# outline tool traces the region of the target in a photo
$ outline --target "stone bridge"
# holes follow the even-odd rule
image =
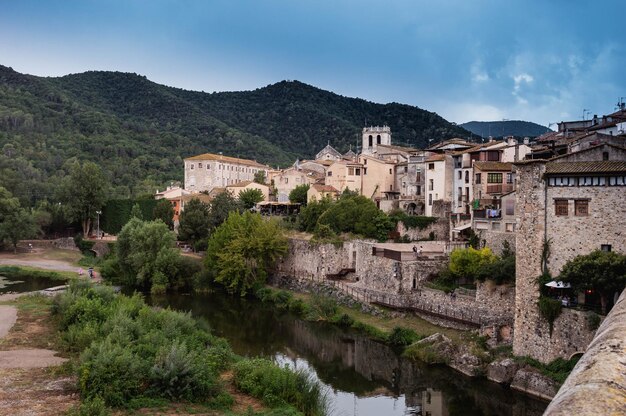
[[[543,416],[563,416],[622,415],[626,414],[626,290],[624,290],[618,301],[599,328],[587,349],[546,410]]]

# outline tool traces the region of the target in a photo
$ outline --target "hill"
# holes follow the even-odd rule
[[[340,151],[346,151],[350,144],[356,145],[363,123],[391,126],[395,143],[409,143],[414,146],[425,146],[429,138],[437,140],[458,136],[466,137],[468,132],[433,113],[411,106],[394,103],[384,105],[342,96],[296,81],[284,81],[252,91],[212,93],[189,91],[157,84],[140,75],[120,72],[92,71],[60,77],[39,77],[22,74],[0,64],[0,183],[26,202],[53,198],[56,185],[64,172],[64,164],[73,158],[96,161],[105,169],[114,187],[114,196],[123,197],[151,192],[172,180],[182,180],[182,159],[200,153],[221,151],[229,155],[253,159],[269,164],[286,166],[298,158],[310,158],[329,141]]]
[[[521,137],[529,137],[533,138],[550,131],[547,127],[532,122],[517,120],[509,120],[505,121],[473,121],[458,125],[474,134],[485,138],[490,135],[494,137],[512,136]]]

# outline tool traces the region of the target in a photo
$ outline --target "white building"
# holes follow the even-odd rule
[[[219,154],[206,153],[204,154],[184,159],[184,189],[193,193],[204,191],[210,191],[216,187],[224,187],[246,181],[253,181],[256,173],[263,170],[266,178],[270,167],[251,160],[230,157]]]

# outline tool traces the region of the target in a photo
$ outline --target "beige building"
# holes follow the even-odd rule
[[[340,192],[340,193],[347,189],[361,193],[362,185],[363,165],[359,163],[345,160],[339,160],[331,164],[326,170],[325,185],[331,186]]]
[[[226,191],[230,192],[237,199],[240,193],[240,192],[252,189],[255,189],[261,191],[263,195],[263,201],[269,201],[269,187],[266,185],[257,183],[253,181],[243,181],[236,184],[227,186]]]
[[[425,216],[432,216],[433,212],[432,208],[435,201],[440,201],[450,203],[452,200],[453,190],[452,192],[453,182],[453,165],[452,156],[447,154],[436,154],[429,157],[425,160],[425,179],[426,193]]]
[[[399,195],[399,191],[395,188],[396,180],[396,168],[397,162],[378,158],[374,156],[366,155],[360,155],[359,160],[363,166],[363,181],[362,194],[366,197],[378,201],[389,198],[393,199],[394,194]]]
[[[502,195],[515,190],[515,176],[512,163],[485,161],[487,162],[474,162],[473,195],[473,199],[478,201],[478,209],[490,205],[499,205],[498,198]]]
[[[266,178],[270,168],[255,161],[225,156],[220,154],[215,154],[208,153],[184,159],[184,189],[193,193],[212,190],[215,187],[224,187],[236,184],[243,181],[253,181],[256,173],[260,171],[265,172]]]
[[[312,184],[309,189],[307,193],[307,201],[310,202],[315,201],[319,201],[325,198],[336,199],[339,195],[339,191],[333,187],[329,185],[319,184]]]
[[[297,186],[304,185],[309,185],[314,183],[318,180],[324,178],[324,173],[320,173],[316,171],[306,169],[298,168],[294,166],[287,169],[270,174],[270,184],[271,182],[277,191],[276,198],[277,202],[289,202],[289,195]]]
[[[363,128],[362,135],[362,155],[374,155],[378,153],[378,145],[391,145],[391,130],[389,126],[372,126]]]

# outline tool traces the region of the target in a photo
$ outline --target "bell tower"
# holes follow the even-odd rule
[[[389,126],[384,125],[383,127],[377,126],[363,127],[362,138],[362,154],[366,155],[370,155],[377,154],[377,145],[391,145],[391,131]]]

